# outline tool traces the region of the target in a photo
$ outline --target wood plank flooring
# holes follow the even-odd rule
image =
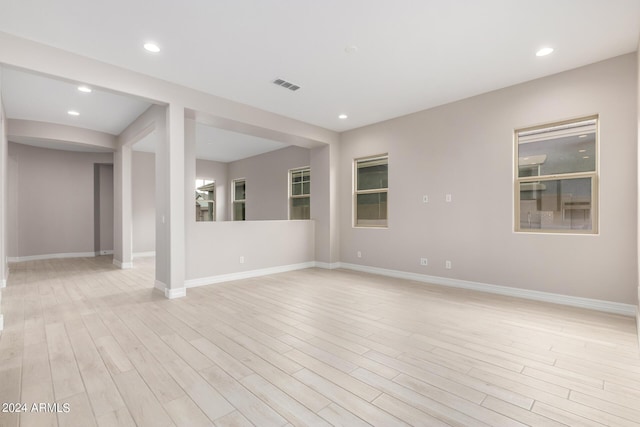
[[[11,265],[11,274],[1,302],[6,326],[0,337],[0,403],[27,404],[27,412],[0,412],[0,426],[380,426],[412,425],[437,426],[640,426],[640,363],[634,319],[597,312],[339,270],[310,269],[190,289],[186,298],[169,301],[153,289],[154,259],[140,259],[133,270],[116,270],[109,257],[25,262]],[[32,404],[49,403],[49,411],[31,412]]]

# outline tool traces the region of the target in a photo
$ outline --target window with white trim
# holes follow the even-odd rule
[[[215,213],[216,209],[215,202],[215,183],[213,180],[201,179],[196,179],[195,182],[196,221],[215,221]]]
[[[289,170],[289,219],[294,220],[299,220],[310,219],[310,167],[306,167]]]
[[[575,120],[518,130],[515,134],[516,147],[515,166],[515,231],[526,232],[553,232],[560,233],[593,234],[598,233],[598,116],[593,116]]]
[[[353,200],[354,212],[354,226],[359,227],[387,227],[388,172],[388,154],[363,158],[354,160],[354,196]]]
[[[235,221],[242,221],[246,220],[246,212],[245,208],[246,204],[246,179],[237,179],[232,181],[232,219]]]

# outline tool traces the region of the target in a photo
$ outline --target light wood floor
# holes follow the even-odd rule
[[[124,426],[285,426],[338,425],[349,426],[442,425],[475,426],[640,425],[640,365],[634,319],[564,307],[344,271],[306,270],[191,289],[186,298],[169,301],[153,290],[153,259],[136,260],[136,269],[116,270],[107,256],[91,259],[36,261],[11,265],[11,276],[2,298],[5,326],[0,339],[0,402],[23,403],[67,403],[70,413],[0,413],[0,425]]]

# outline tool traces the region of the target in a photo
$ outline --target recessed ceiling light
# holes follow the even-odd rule
[[[73,110],[69,110],[68,113],[68,115],[74,116],[78,116],[81,114],[77,111]]]
[[[579,135],[579,138],[585,138],[588,136],[585,134],[581,134],[583,135]]]
[[[589,159],[589,156],[583,156],[583,159]]]
[[[340,114],[338,117],[338,118],[343,120],[348,118],[349,117],[345,114]]]
[[[148,51],[153,53],[157,53],[160,52],[160,49],[158,45],[154,43],[150,42],[144,44],[144,48]]]
[[[87,86],[81,85],[83,86],[78,86],[78,91],[85,93],[91,93],[92,91],[92,89]]]
[[[580,149],[579,152],[582,153],[586,152],[586,149]]]
[[[545,56],[551,54],[554,50],[553,48],[549,47],[544,47],[542,48],[536,52],[536,56],[540,57]]]

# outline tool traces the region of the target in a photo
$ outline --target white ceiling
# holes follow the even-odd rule
[[[337,131],[354,128],[573,68],[637,50],[640,27],[640,0],[393,0],[218,0],[160,1],[124,0],[97,1],[75,0],[0,0],[0,30],[247,104]],[[295,93],[270,82],[280,77],[303,87]],[[154,56],[142,50],[143,42],[155,40],[163,50]],[[537,58],[533,53],[546,44],[556,49],[549,57]],[[350,115],[346,121],[336,118],[341,112]],[[344,49],[356,45],[357,52],[349,54]]]
[[[212,160],[227,163],[261,154],[283,148],[287,146],[287,144],[275,141],[230,131],[212,127],[196,123],[196,159]],[[153,132],[132,146],[135,151],[151,152],[155,152],[155,138]]]
[[[127,126],[148,108],[151,104],[133,97],[109,92],[94,87],[92,93],[83,93],[78,90],[78,82],[68,82],[32,73],[16,70],[9,67],[2,67],[2,97],[7,117],[13,119],[34,120],[84,128],[116,135],[120,134]],[[67,113],[71,109],[79,112],[80,116],[71,116]]]

